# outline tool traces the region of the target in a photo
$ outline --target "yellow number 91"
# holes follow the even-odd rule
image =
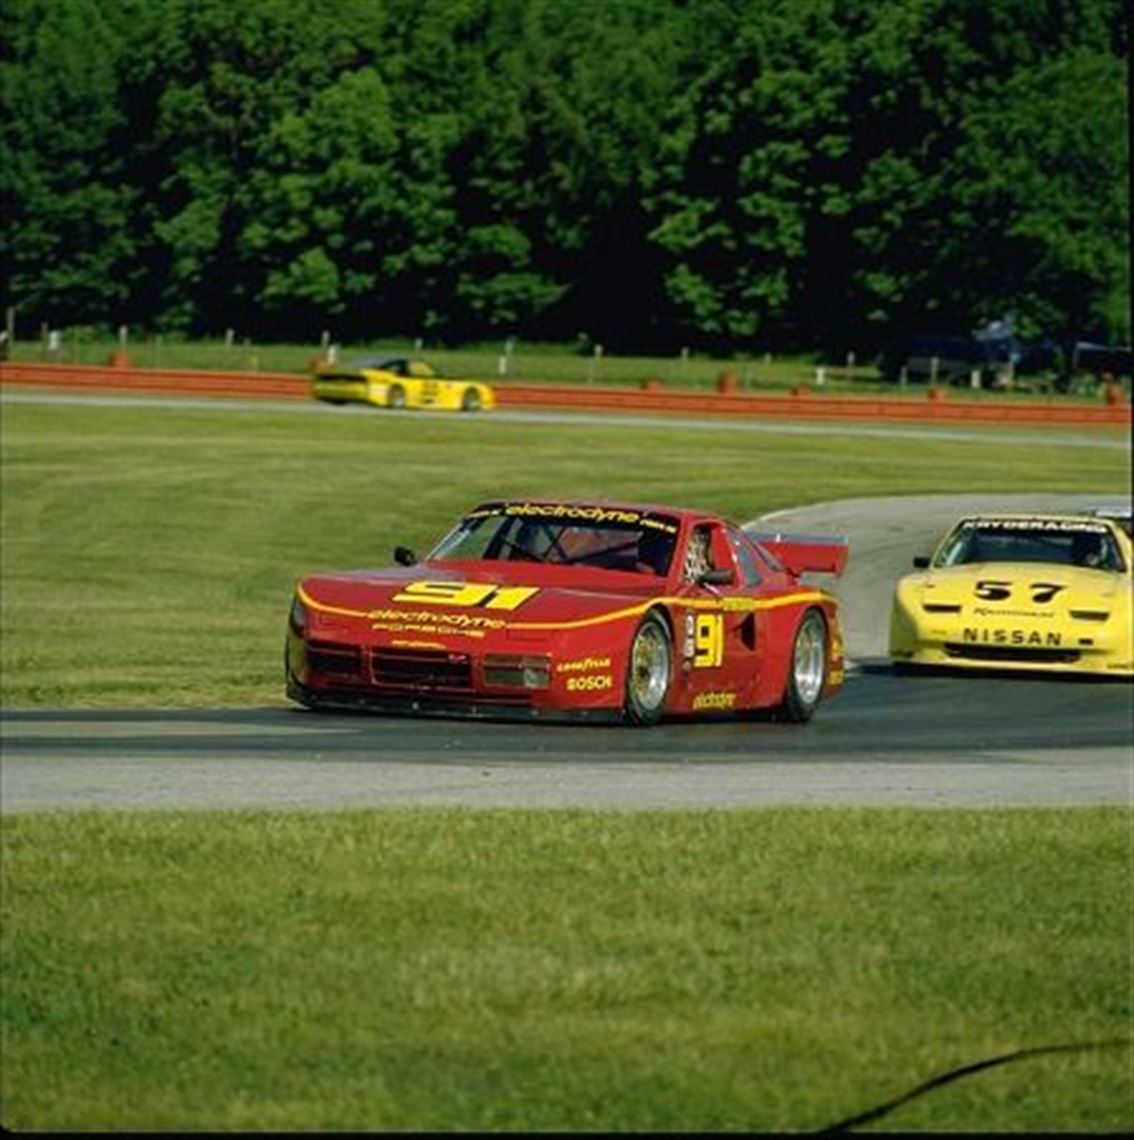
[[[693,665],[700,668],[720,666],[723,662],[724,650],[724,625],[723,616],[719,614],[697,614],[694,636],[695,650]]]
[[[490,584],[447,581],[415,581],[406,584],[393,600],[398,601],[464,607],[478,607],[497,610],[513,610],[538,591],[537,587],[509,587]]]

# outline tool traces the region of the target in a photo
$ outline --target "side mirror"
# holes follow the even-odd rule
[[[396,563],[403,566],[412,566],[416,564],[418,560],[415,554],[409,548],[402,546],[397,546],[394,551],[394,558]]]
[[[728,569],[712,569],[699,576],[698,583],[704,585],[731,585],[734,581],[734,576],[732,571]]]
[[[914,568],[925,569],[930,566],[930,556],[914,556],[913,563]]]

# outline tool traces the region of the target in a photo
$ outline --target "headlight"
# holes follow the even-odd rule
[[[305,606],[297,594],[293,599],[289,617],[289,627],[300,637],[305,637],[308,626],[308,613]]]
[[[522,688],[527,689],[544,689],[550,686],[550,659],[544,656],[522,655],[488,654],[484,660],[484,675],[486,684],[490,685]]]

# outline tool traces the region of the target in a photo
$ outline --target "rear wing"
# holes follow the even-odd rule
[[[843,573],[849,558],[849,541],[845,536],[833,535],[807,535],[777,532],[765,532],[747,531],[748,536],[770,554],[789,572],[797,576],[806,573],[822,573],[838,576]]]

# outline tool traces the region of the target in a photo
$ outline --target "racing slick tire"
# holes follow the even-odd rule
[[[406,396],[404,387],[399,384],[393,384],[388,390],[386,403],[388,408],[395,409],[404,409],[406,405]]]
[[[645,726],[656,724],[663,717],[671,683],[673,652],[670,631],[664,619],[654,610],[645,615],[631,639],[626,675],[625,712],[627,720],[634,725]]]
[[[462,412],[475,412],[481,410],[482,402],[479,392],[473,388],[466,388],[463,394],[460,407]]]
[[[810,609],[804,615],[795,633],[783,700],[776,710],[779,720],[794,723],[804,723],[810,720],[820,701],[826,680],[828,630],[820,610]]]

